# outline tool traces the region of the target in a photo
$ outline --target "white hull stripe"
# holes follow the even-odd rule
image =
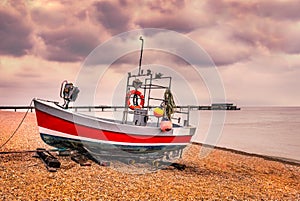
[[[181,145],[187,146],[189,143],[133,143],[119,142],[100,140],[94,139],[85,137],[77,136],[72,135],[57,131],[49,129],[43,127],[39,127],[39,132],[43,134],[47,134],[55,137],[59,137],[72,139],[77,140],[85,141],[97,143],[111,144],[116,145],[137,146],[168,146]]]

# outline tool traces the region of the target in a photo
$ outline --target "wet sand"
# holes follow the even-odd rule
[[[203,146],[192,144],[179,162],[186,165],[186,169],[182,171],[172,168],[168,168],[150,173],[129,174],[127,170],[134,170],[135,166],[125,165],[118,169],[100,166],[92,162],[90,167],[82,167],[74,162],[68,157],[59,157],[61,168],[55,173],[48,172],[43,163],[38,159],[32,157],[34,153],[6,154],[0,154],[0,200],[300,200],[300,166],[276,161],[267,160],[260,157],[241,154],[230,151],[213,149],[206,158],[199,158],[199,152]],[[10,151],[33,150],[37,148],[50,148],[40,139],[34,113],[29,113],[22,126],[9,143],[4,147],[0,151]],[[0,111],[0,145],[9,137],[23,117],[24,113]]]

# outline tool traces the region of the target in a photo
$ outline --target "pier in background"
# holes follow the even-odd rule
[[[213,104],[205,106],[197,106],[193,105],[189,106],[177,106],[175,107],[181,110],[182,110],[190,108],[192,110],[241,110],[237,106],[232,103],[213,103]],[[115,111],[126,108],[123,106],[111,106],[103,105],[100,105],[96,106],[71,106],[68,108],[73,109],[76,111],[82,110],[83,111],[90,111],[94,110],[107,111]],[[0,110],[12,110],[16,112],[18,111],[16,110],[30,110],[30,112],[33,112],[34,108],[33,106],[0,106]],[[158,107],[156,106],[150,106],[150,110],[152,108]]]

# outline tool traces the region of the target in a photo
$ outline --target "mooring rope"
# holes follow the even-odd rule
[[[34,100],[32,100],[28,108],[21,121],[17,127],[7,140],[0,146],[0,149],[2,149],[13,137],[17,132],[23,123],[26,117],[29,112],[29,111],[31,108],[33,101]]]
[[[69,149],[61,148],[56,148],[52,149],[41,149],[31,150],[27,150],[11,151],[4,151],[0,152],[0,155],[16,154],[31,153],[40,152],[38,151],[43,152],[53,152],[66,151],[70,151]]]

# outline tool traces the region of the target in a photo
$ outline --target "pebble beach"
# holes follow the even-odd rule
[[[0,200],[104,200],[300,200],[300,165],[274,161],[261,157],[242,154],[231,151],[219,149],[210,150],[209,154],[205,157],[199,157],[200,149],[210,149],[197,144],[191,144],[184,153],[178,163],[186,165],[185,170],[178,170],[172,167],[150,172],[133,171],[137,165],[116,164],[112,163],[112,167],[101,166],[91,161],[91,166],[81,166],[73,161],[68,157],[58,157],[62,167],[56,172],[48,172],[41,160],[33,157],[34,153],[28,153],[0,154]],[[50,149],[40,138],[34,112],[29,114],[16,134],[0,151],[1,152],[33,150],[40,148]],[[24,112],[16,112],[0,111],[0,146],[4,143],[16,128],[24,116]]]

